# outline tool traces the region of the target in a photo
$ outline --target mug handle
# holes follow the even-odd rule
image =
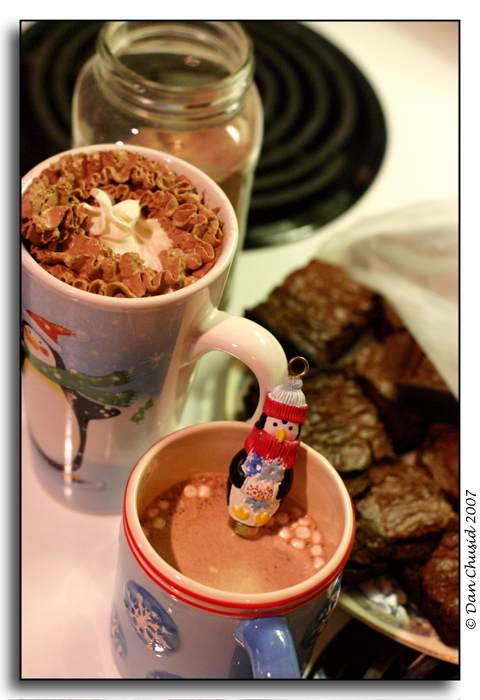
[[[226,352],[239,360],[249,367],[256,376],[260,386],[260,399],[256,410],[250,421],[253,422],[259,418],[266,393],[284,381],[288,371],[287,359],[283,349],[279,342],[271,333],[255,322],[240,316],[236,316],[220,310],[212,308],[202,323],[190,347],[186,363],[194,362],[209,351],[216,350]]]
[[[291,634],[285,619],[281,616],[277,617],[256,618],[243,621],[234,629],[234,637],[237,643],[247,652],[252,668],[254,678],[264,679],[301,678],[298,662]]]

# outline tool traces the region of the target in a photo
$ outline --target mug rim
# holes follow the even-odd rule
[[[125,489],[122,522],[127,544],[137,563],[155,584],[187,603],[206,610],[238,617],[254,617],[258,615],[276,615],[290,611],[314,599],[338,579],[343,570],[353,545],[355,534],[355,513],[353,503],[339,474],[325,457],[304,443],[300,442],[300,449],[320,459],[333,477],[344,496],[343,505],[345,520],[339,547],[331,558],[321,570],[298,584],[266,593],[247,594],[225,591],[202,584],[182,574],[163,560],[152,547],[142,529],[136,506],[140,481],[152,458],[164,447],[184,436],[201,431],[229,428],[246,433],[251,430],[251,424],[235,421],[215,421],[208,423],[191,425],[164,436],[148,449],[137,462],[130,475]]]
[[[145,311],[155,308],[176,305],[207,288],[229,270],[238,245],[238,222],[232,205],[226,194],[212,178],[195,166],[182,159],[165,152],[146,147],[111,143],[109,144],[97,144],[69,149],[56,154],[39,163],[23,176],[21,182],[21,195],[23,195],[31,184],[33,178],[38,176],[47,167],[66,155],[112,150],[126,150],[169,165],[176,174],[185,174],[203,197],[210,208],[221,208],[224,236],[221,252],[211,269],[202,277],[186,287],[156,296],[127,298],[106,296],[75,288],[56,278],[41,267],[28,251],[21,240],[21,258],[23,268],[43,286],[49,288],[56,293],[75,302],[112,310]],[[207,193],[213,193],[215,201],[213,207],[206,197]]]

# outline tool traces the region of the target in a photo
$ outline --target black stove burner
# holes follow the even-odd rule
[[[378,171],[384,155],[386,132],[382,111],[376,97],[367,81],[351,61],[326,39],[300,23],[288,21],[244,22],[254,41],[257,61],[256,81],[264,104],[265,132],[264,143],[256,174],[251,205],[248,238],[251,246],[288,241],[304,237],[335,218],[351,206],[368,188]]]
[[[250,248],[283,243],[307,237],[351,207],[366,191],[379,171],[385,151],[386,129],[382,110],[373,90],[358,68],[340,51],[320,35],[299,22],[267,20],[243,22],[254,43],[257,65],[255,77],[263,102],[265,123],[264,140],[254,183],[245,247]],[[76,79],[81,67],[95,50],[95,41],[102,21],[41,21],[27,28],[22,37],[21,68],[21,131],[22,135],[21,168],[24,173],[51,154],[70,148],[71,100]]]

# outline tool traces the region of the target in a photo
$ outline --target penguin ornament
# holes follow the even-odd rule
[[[289,375],[283,384],[278,386],[265,397],[262,414],[245,441],[244,446],[233,458],[230,465],[227,490],[228,510],[233,530],[243,537],[253,536],[258,532],[257,528],[265,524],[277,510],[282,500],[289,493],[293,480],[293,469],[297,457],[301,427],[305,421],[308,408],[302,389],[302,378],[308,370],[308,363],[304,358],[296,357],[290,360],[288,367]],[[302,363],[302,371],[294,374],[293,367],[294,363]]]

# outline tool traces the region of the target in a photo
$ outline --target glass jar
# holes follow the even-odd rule
[[[95,54],[81,70],[74,90],[72,122],[73,148],[98,143],[125,143],[151,147],[179,157],[197,166],[221,186],[233,204],[239,222],[240,238],[239,249],[243,245],[254,172],[260,152],[263,132],[263,115],[260,98],[254,82],[254,55],[251,41],[238,22],[189,21],[126,21],[106,22],[99,33]]]

